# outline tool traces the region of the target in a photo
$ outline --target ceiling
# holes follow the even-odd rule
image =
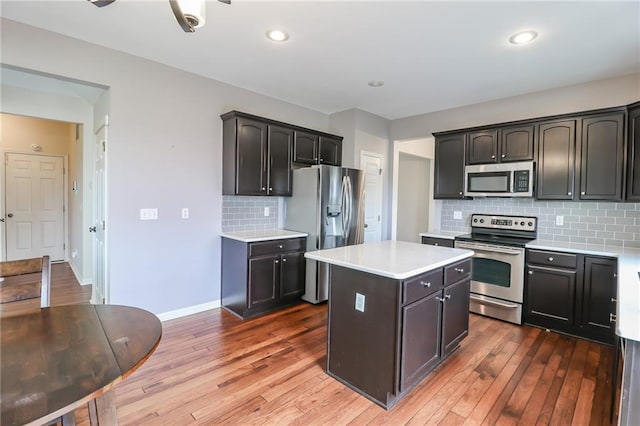
[[[213,0],[207,2],[207,24],[191,34],[182,31],[173,16],[168,0],[118,0],[105,8],[97,8],[85,0],[1,1],[0,13],[3,17],[149,59],[325,113],[333,113],[356,107],[389,119],[404,117],[569,85],[640,72],[640,1],[535,2],[431,1],[251,1],[233,0],[230,6]],[[530,45],[515,46],[508,43],[509,35],[524,29],[535,29],[541,35]],[[285,43],[273,43],[265,37],[266,30],[278,27],[288,32],[291,38]],[[372,88],[366,84],[371,80],[384,80],[384,87]]]

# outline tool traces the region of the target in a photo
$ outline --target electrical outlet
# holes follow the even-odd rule
[[[189,208],[182,208],[181,213],[181,218],[184,219],[188,219],[189,217]]]
[[[454,211],[453,216],[453,218],[457,220],[461,220],[462,218],[462,212],[460,211]]]
[[[362,312],[366,311],[365,310],[365,295],[358,293],[356,293],[355,304],[355,310]]]
[[[268,217],[270,213],[269,211],[269,207],[264,207],[264,216],[267,217]]]
[[[140,220],[157,220],[158,218],[158,209],[156,208],[143,208],[145,209],[140,209]]]
[[[564,217],[560,215],[556,216],[556,225],[559,226],[563,226],[564,224]]]

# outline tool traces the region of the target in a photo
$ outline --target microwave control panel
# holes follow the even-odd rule
[[[514,170],[514,192],[518,193],[519,192],[527,192],[530,190],[529,185],[530,180],[529,177],[529,170]]]
[[[473,214],[471,218],[471,224],[472,228],[484,228],[506,230],[528,231],[531,232],[536,231],[537,221],[537,217],[513,216],[491,215]]]

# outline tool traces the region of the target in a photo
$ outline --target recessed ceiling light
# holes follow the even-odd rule
[[[368,82],[368,85],[371,87],[380,87],[384,85],[384,82],[382,81],[376,80],[372,80]]]
[[[517,33],[513,35],[509,38],[509,42],[516,45],[523,44],[533,41],[538,35],[536,31],[528,30]]]
[[[267,31],[266,35],[270,40],[280,42],[286,41],[289,37],[289,34],[281,30],[274,29],[276,30],[271,30]]]

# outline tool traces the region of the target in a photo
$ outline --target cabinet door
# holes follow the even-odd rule
[[[640,201],[640,105],[629,110],[628,121],[628,132],[627,136],[628,144],[627,184],[626,200],[631,201]]]
[[[268,153],[269,158],[268,171],[268,195],[285,196],[290,196],[292,191],[292,175],[291,166],[293,139],[293,130],[281,127],[273,126],[269,126]]]
[[[464,279],[444,288],[442,336],[441,356],[444,358],[456,349],[462,339],[467,336],[469,325],[469,305],[470,279]]]
[[[242,118],[237,120],[237,144],[236,167],[236,195],[266,195],[267,189],[266,157],[267,153],[267,124],[252,120]]]
[[[429,371],[437,365],[440,359],[440,342],[441,304],[440,300],[441,292],[437,292],[429,296],[425,297],[402,308],[402,326],[401,371],[400,391],[402,392],[422,378]]]
[[[577,270],[547,268],[528,265],[527,269],[526,300],[526,316],[525,320],[527,323],[573,334],[575,321],[576,278]]]
[[[468,151],[467,164],[479,164],[494,163],[498,161],[497,149],[498,149],[498,130],[489,130],[485,131],[469,133],[468,140]]]
[[[307,164],[318,164],[318,149],[319,139],[317,135],[312,134],[299,131],[295,131],[294,134],[293,161],[298,163]]]
[[[296,253],[283,254],[281,257],[280,286],[280,299],[300,297],[304,293],[305,279],[305,263],[304,252],[294,252]]]
[[[552,200],[572,200],[574,196],[574,188],[575,136],[575,120],[540,124],[537,131],[538,137],[537,147],[538,157],[538,168],[536,198]]]
[[[606,200],[617,201],[622,200],[624,155],[624,113],[621,112],[594,117],[586,118],[582,120],[580,163],[578,168],[580,172],[580,191],[579,198],[583,200]]]
[[[580,326],[585,337],[596,339],[608,343],[613,342],[615,326],[612,315],[616,312],[615,300],[617,292],[617,260],[594,257],[586,257],[583,289],[582,312]]]
[[[529,125],[525,126],[521,126],[507,127],[500,130],[500,161],[504,162],[517,161],[531,161],[534,157],[534,125]]]
[[[465,134],[461,133],[437,137],[435,141],[435,165],[434,188],[434,199],[460,199],[464,198],[463,194],[464,188],[465,145]]]
[[[280,260],[280,255],[253,258],[249,258],[248,306],[248,309],[252,309],[257,308],[275,303],[278,297],[277,284],[279,282]]]
[[[432,237],[428,237],[422,236],[421,238],[421,242],[422,244],[438,246],[448,247],[453,248],[454,246],[454,241],[455,240],[451,239]]]
[[[331,138],[320,136],[319,141],[319,149],[320,153],[319,160],[319,164],[341,166],[342,142],[340,139]]]

